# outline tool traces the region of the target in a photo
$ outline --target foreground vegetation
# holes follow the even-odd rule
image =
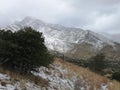
[[[17,90],[32,90],[30,89],[26,89],[28,84],[26,83],[30,82],[28,83],[32,82],[35,83],[33,87],[34,88],[34,90],[82,90],[84,88],[86,90],[119,90],[120,88],[120,83],[114,80],[111,80],[105,77],[104,77],[92,72],[88,69],[83,68],[79,66],[75,65],[71,63],[69,63],[58,58],[55,58],[53,63],[47,67],[40,67],[36,75],[35,76],[29,75],[30,76],[24,75],[20,75],[22,74],[12,72],[4,69],[0,68],[0,72],[6,74],[10,77],[11,77],[10,81],[6,81],[1,80],[2,85],[7,86],[8,84],[12,84],[13,85],[18,82],[20,82],[20,87],[22,88]],[[41,86],[38,88],[40,89],[36,89],[34,87],[37,85]]]
[[[35,30],[29,27],[27,27],[20,30],[13,32],[10,30],[0,30],[0,65],[3,67],[13,71],[18,71],[24,73],[28,73],[35,68],[41,66],[48,66],[51,62],[52,64],[52,57],[49,53],[45,45],[44,44],[44,38],[42,34],[43,33],[38,32]]]
[[[79,66],[81,66],[85,68],[88,68],[89,69],[93,72],[100,74],[100,75],[108,77],[110,79],[114,79],[118,81],[120,81],[120,64],[119,66],[120,62],[120,61],[112,60],[113,61],[106,59],[106,58],[104,54],[103,53],[99,53],[89,59],[86,60],[82,59],[78,59],[66,57],[62,54],[57,52],[53,52],[54,55],[58,57],[64,59],[62,60],[70,62]]]
[[[115,80],[111,80],[105,77],[90,71],[91,70],[78,66],[73,64],[62,60],[58,58],[58,59],[55,60],[54,63],[55,64],[58,66],[62,66],[61,67],[63,70],[66,69],[69,71],[62,76],[66,77],[70,79],[72,76],[77,76],[77,80],[75,84],[75,90],[81,90],[77,88],[80,86],[86,87],[86,85],[84,84],[89,83],[88,85],[90,85],[90,88],[88,90],[103,90],[98,88],[100,88],[100,84],[102,83],[108,85],[107,88],[109,88],[104,90],[119,90],[120,88],[120,82],[119,82]],[[84,81],[86,82],[82,83],[81,77],[83,77],[83,81],[86,80]],[[88,89],[84,89],[86,90]],[[95,88],[96,86],[96,89]]]

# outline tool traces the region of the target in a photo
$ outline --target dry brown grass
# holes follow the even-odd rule
[[[31,74],[27,75],[29,74],[23,75],[17,72],[12,72],[8,70],[1,67],[0,68],[0,73],[2,73],[7,75],[11,77],[12,84],[16,83],[17,81],[20,82],[21,87],[25,87],[27,85],[25,85],[27,81],[33,82],[34,83],[42,87],[44,87],[48,86],[49,82],[48,84],[48,81],[40,77],[35,76]]]
[[[89,81],[90,82],[91,90],[95,90],[93,89],[96,84],[96,88],[99,88],[101,83],[107,84],[109,89],[110,90],[120,90],[120,83],[116,81],[109,80],[108,78],[101,76],[95,73],[90,71],[90,70],[80,67],[76,65],[74,65],[68,62],[66,62],[58,58],[56,58],[54,62],[54,64],[58,65],[59,66],[63,66],[61,67],[65,69],[66,67],[68,71],[69,72],[65,74],[67,75],[63,75],[66,76],[64,77],[71,78],[71,76],[75,75],[79,78],[82,76],[85,81],[86,79],[87,83]]]
[[[77,89],[77,85],[82,85],[82,83],[80,83],[81,81],[80,77],[81,78],[82,75],[82,79],[86,82],[83,83],[83,85],[85,85],[84,83],[87,82],[88,82],[88,83],[91,87],[90,86],[90,90],[94,90],[94,86],[96,86],[97,89],[100,88],[100,84],[103,83],[107,84],[109,89],[110,90],[120,90],[120,83],[116,81],[112,81],[108,79],[105,77],[99,75],[90,71],[90,70],[77,66],[62,60],[58,58],[55,58],[54,62],[52,63],[55,64],[57,66],[58,66],[62,67],[63,71],[65,69],[67,69],[68,72],[63,75],[61,75],[61,78],[66,78],[70,79],[73,76],[77,76],[78,80],[77,82],[76,80],[76,87]],[[14,72],[12,72],[1,67],[0,68],[0,73],[2,73],[6,74],[12,78],[10,79],[14,82],[19,81],[21,85],[21,87],[25,87],[27,85],[25,85],[27,80],[29,80],[29,81],[41,86],[44,87],[48,86],[48,84],[49,84],[47,80],[45,80],[42,78],[32,75],[22,75],[18,73]],[[48,68],[51,69],[53,68]]]
[[[8,83],[4,81],[2,81],[1,84],[2,86],[6,86]]]

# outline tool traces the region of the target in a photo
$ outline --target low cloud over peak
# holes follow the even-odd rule
[[[46,22],[50,23],[61,24],[65,26],[74,27],[79,27],[85,29],[90,29],[97,32],[116,33],[120,32],[120,24],[119,26],[120,20],[120,0],[2,0],[0,3],[1,8],[0,9],[0,26],[6,25],[11,23],[15,21],[15,20],[19,20],[22,19],[27,16],[31,16],[36,18],[41,19]]]

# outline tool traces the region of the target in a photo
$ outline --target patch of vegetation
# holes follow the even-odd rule
[[[96,56],[94,56],[90,59],[89,66],[90,69],[96,72],[101,72],[105,67],[105,57],[103,53],[101,53],[97,54]]]
[[[4,67],[11,70],[19,71],[23,73],[27,73],[34,69],[35,68],[41,66],[48,66],[53,60],[53,56],[50,54],[49,53],[45,45],[44,44],[44,38],[42,34],[43,33],[38,32],[30,27],[26,27],[26,28],[19,30],[15,32],[13,32],[10,30],[0,30],[0,64]]]
[[[116,71],[118,72],[114,72],[112,75],[112,79],[114,79],[118,81],[120,81],[120,71]]]

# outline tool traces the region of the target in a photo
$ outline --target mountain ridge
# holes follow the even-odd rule
[[[18,30],[25,27],[31,27],[36,30],[42,32],[45,38],[45,43],[49,50],[57,51],[61,53],[65,53],[66,56],[69,52],[70,54],[74,53],[78,53],[80,52],[82,53],[79,49],[78,51],[79,46],[82,50],[83,49],[83,52],[97,53],[96,52],[96,51],[100,51],[101,50],[106,46],[110,46],[114,49],[113,50],[116,48],[116,44],[114,42],[103,35],[100,34],[89,30],[84,30],[79,28],[67,27],[60,25],[56,24],[52,24],[46,23],[38,19],[36,19],[29,17],[25,17],[22,21],[16,22],[9,26],[4,27],[4,29],[12,29],[14,31]],[[83,46],[87,46],[85,48],[84,50],[83,48],[85,47]],[[85,50],[87,48],[89,49]]]

